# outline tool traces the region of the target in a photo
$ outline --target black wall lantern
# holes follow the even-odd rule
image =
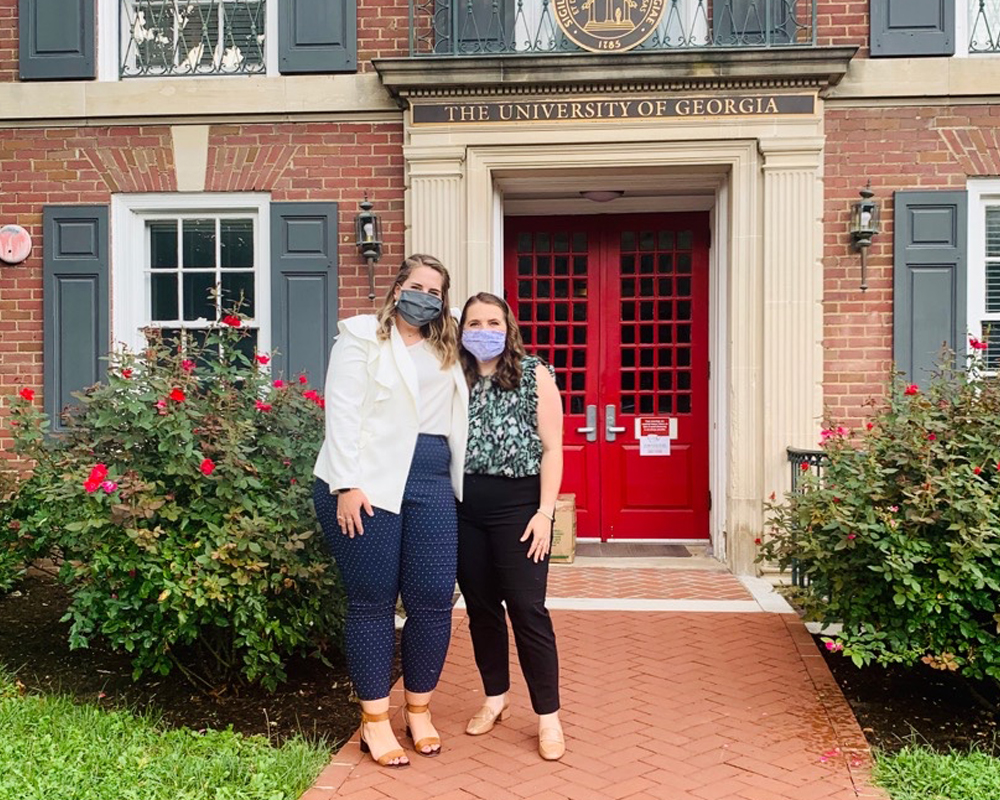
[[[367,192],[364,199],[360,204],[361,212],[355,216],[356,236],[356,245],[361,256],[366,259],[368,267],[369,287],[369,300],[375,300],[374,273],[374,265],[381,257],[383,244],[380,217],[372,212],[373,204],[368,200]]]
[[[851,214],[850,231],[854,248],[860,252],[861,260],[861,291],[867,290],[867,250],[871,246],[873,236],[880,232],[880,210],[878,202],[873,199],[874,193],[870,190],[870,180],[864,189],[860,191],[861,199],[852,203]]]

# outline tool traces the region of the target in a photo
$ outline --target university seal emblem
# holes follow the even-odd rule
[[[557,22],[567,37],[582,48],[594,52],[624,52],[641,44],[654,33],[664,13],[666,0],[554,0],[553,5]]]

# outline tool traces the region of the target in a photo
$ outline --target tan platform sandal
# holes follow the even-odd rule
[[[416,753],[425,757],[435,757],[439,755],[441,751],[441,740],[439,736],[428,736],[418,740],[413,741],[414,748]],[[406,720],[406,734],[413,740],[413,736],[409,720],[411,714],[430,714],[428,705],[415,705],[407,703],[405,707],[404,716]],[[437,747],[429,752],[424,752],[422,747]]]
[[[510,702],[503,704],[503,707],[499,713],[493,711],[488,705],[484,705],[469,721],[467,725],[466,734],[476,736],[488,733],[494,728],[496,723],[506,720],[510,715]]]
[[[555,761],[561,759],[565,753],[565,742],[563,732],[561,728],[547,727],[539,731],[538,752],[542,759],[549,761]]]
[[[409,766],[409,761],[405,751],[401,748],[394,749],[377,758],[372,752],[365,738],[365,724],[389,720],[389,713],[368,714],[362,710],[362,723],[360,737],[360,748],[363,753],[370,754],[373,760],[381,766],[389,768],[401,768]],[[395,759],[406,759],[395,763],[391,763]]]

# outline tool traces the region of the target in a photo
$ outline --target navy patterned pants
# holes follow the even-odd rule
[[[405,489],[400,515],[376,507],[372,518],[362,510],[364,534],[350,538],[341,532],[336,516],[337,499],[325,482],[318,478],[313,489],[316,511],[332,554],[342,576],[348,600],[345,645],[349,671],[359,699],[376,700],[389,695],[395,639],[394,623],[396,598],[401,594],[407,618],[402,635],[402,657],[404,688],[415,693],[429,692],[436,687],[450,641],[453,594],[456,580],[457,544],[456,502],[449,472],[451,456],[446,437],[421,434],[418,439]]]

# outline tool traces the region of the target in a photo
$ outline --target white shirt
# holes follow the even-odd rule
[[[451,371],[443,370],[437,354],[423,339],[406,349],[416,367],[419,390],[419,432],[425,434],[449,436],[451,431],[451,420],[455,389],[455,384]]]
[[[400,512],[404,490],[420,426],[420,391],[416,367],[394,325],[388,342],[377,339],[378,324],[374,315],[360,315],[339,322],[340,334],[332,350],[325,385],[326,415],[326,436],[314,468],[314,474],[329,484],[331,490],[357,487],[364,491],[372,505],[396,513]],[[454,386],[448,442],[451,453],[451,480],[456,497],[461,501],[468,425],[468,386],[458,361],[448,370]]]

